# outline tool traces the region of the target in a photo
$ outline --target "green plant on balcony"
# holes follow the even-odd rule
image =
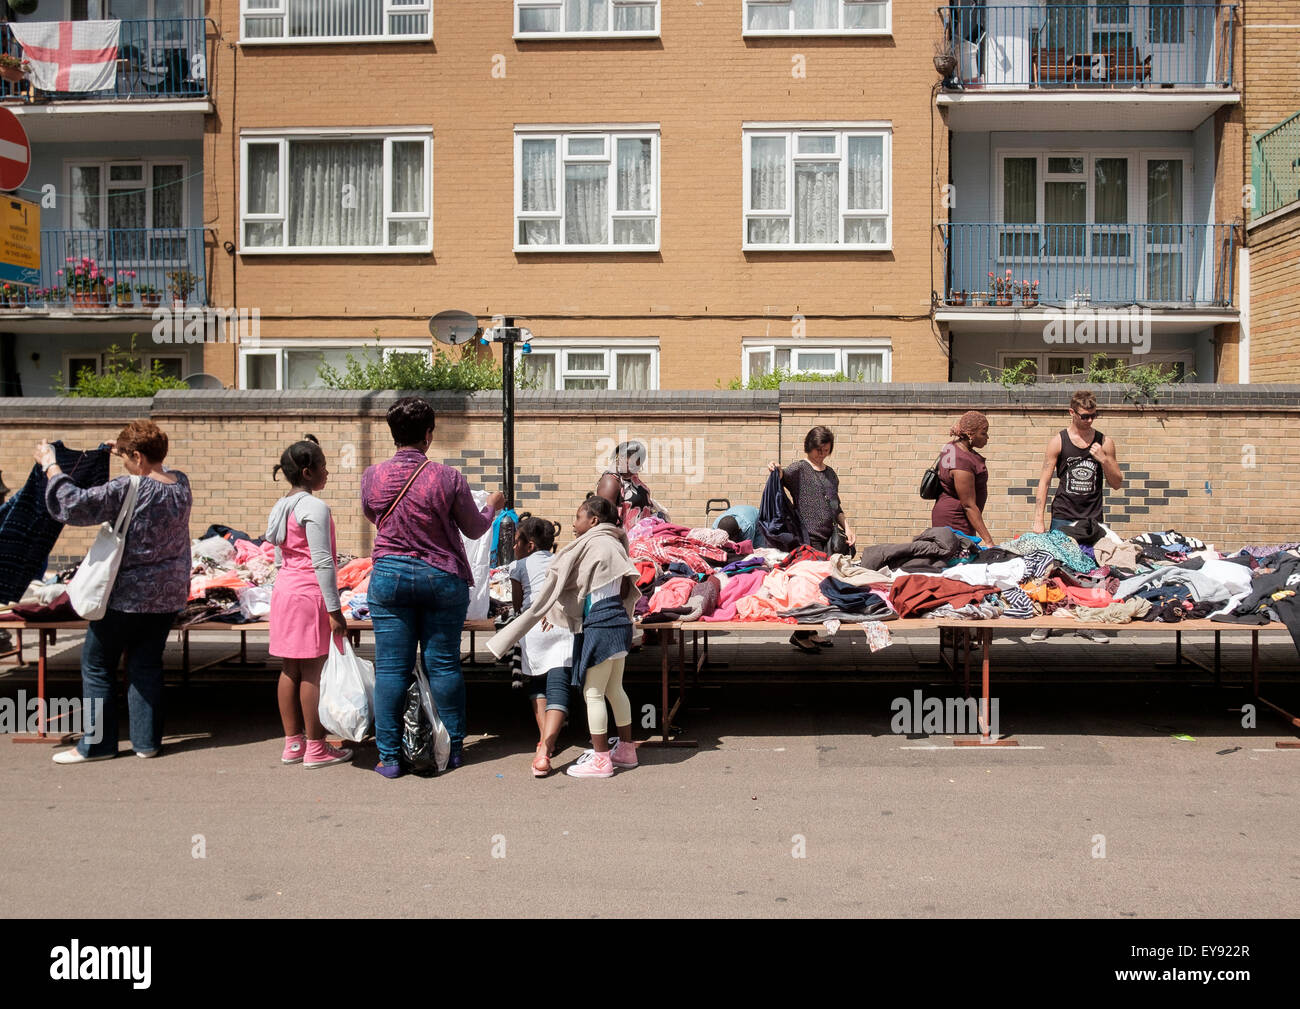
[[[1039,300],[1038,288],[1039,280],[1023,280],[1013,283],[1014,292],[1021,300],[1024,307],[1036,307]]]
[[[88,368],[82,369],[68,384],[61,373],[56,376],[53,388],[59,396],[97,398],[149,398],[162,389],[188,389],[185,382],[173,376],[164,375],[162,362],[155,360],[149,372],[144,372],[133,333],[129,350],[123,350],[116,345],[111,346],[107,353],[103,372],[99,374]]]
[[[993,272],[989,272],[990,285],[995,303],[1000,306],[1008,306],[1013,303],[1016,287],[1015,283],[1012,279],[1012,271],[1007,269],[1004,276],[999,276]]]
[[[130,307],[134,306],[135,271],[122,271],[114,278],[109,278],[109,282],[113,287],[116,303],[120,307]]]
[[[167,271],[166,276],[169,283],[169,291],[174,301],[182,304],[186,303],[198,284],[199,276],[186,269]]]
[[[21,83],[31,71],[31,65],[27,60],[5,53],[0,53],[0,78],[15,83]]]
[[[98,308],[107,306],[109,285],[106,276],[99,271],[97,262],[92,257],[84,256],[79,261],[69,256],[66,261],[70,267],[67,271],[61,270],[56,272],[65,280],[68,292],[74,308]]]
[[[141,301],[142,306],[151,308],[160,306],[162,302],[163,294],[161,290],[152,284],[141,282],[134,285],[136,293],[138,293]]]

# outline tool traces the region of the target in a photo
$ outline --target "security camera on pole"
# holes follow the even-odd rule
[[[437,341],[450,345],[462,345],[477,338],[484,347],[493,342],[502,343],[503,460],[503,491],[506,498],[505,509],[514,509],[514,347],[520,344],[523,355],[530,353],[531,332],[526,328],[516,326],[516,316],[493,316],[494,325],[486,330],[480,328],[476,317],[464,311],[449,310],[436,314],[429,322],[430,332]]]

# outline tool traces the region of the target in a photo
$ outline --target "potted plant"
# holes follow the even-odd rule
[[[957,68],[957,58],[949,38],[935,43],[934,48],[933,62],[936,70],[941,76],[943,80],[950,80],[954,75]]]
[[[965,306],[967,302],[968,292],[964,289],[958,291],[949,293],[948,303],[953,306]]]
[[[998,276],[992,272],[989,273],[990,281],[995,304],[1001,307],[1012,306],[1015,285],[1011,278],[1012,271],[1008,268],[1004,276]]]
[[[190,295],[197,286],[198,277],[189,270],[181,270],[169,271],[166,275],[169,282],[169,291],[177,307],[183,308]]]
[[[30,63],[25,59],[6,53],[0,53],[0,79],[16,84],[23,83],[31,69]]]
[[[1017,292],[1021,298],[1023,306],[1027,308],[1036,307],[1039,301],[1038,291],[1039,281],[1035,280],[1033,281],[1021,281],[1018,286]]]
[[[970,299],[971,305],[975,307],[984,307],[988,305],[990,301],[990,297],[989,292],[985,291],[971,292]]]
[[[114,293],[117,306],[121,308],[132,308],[134,304],[134,286],[133,281],[136,275],[135,271],[125,271],[118,274],[114,281],[111,277],[109,282],[114,284]]]
[[[140,283],[135,285],[135,289],[139,295],[142,306],[148,308],[154,308],[161,305],[163,296],[161,291],[156,287],[147,283]]]
[[[107,278],[101,273],[95,260],[87,256],[78,261],[70,257],[66,261],[73,266],[67,277],[68,288],[74,308],[92,309],[108,307],[109,299]]]

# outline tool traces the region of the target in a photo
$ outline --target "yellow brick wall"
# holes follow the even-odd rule
[[[907,540],[929,525],[930,505],[916,494],[922,471],[933,462],[960,410],[931,407],[785,406],[779,418],[775,410],[727,416],[696,410],[675,415],[521,414],[517,427],[518,508],[561,522],[567,541],[575,507],[595,485],[610,446],[618,439],[639,438],[651,451],[645,482],[676,522],[703,524],[707,499],[726,496],[734,503],[759,503],[768,459],[787,462],[802,457],[803,434],[814,424],[828,424],[837,436],[831,464],[839,473],[847,516],[865,543]],[[1127,536],[1152,529],[1178,529],[1226,547],[1300,540],[1300,521],[1290,500],[1290,436],[1297,413],[1273,408],[1216,410],[1150,407],[1106,408],[1097,427],[1115,439],[1129,479],[1123,493],[1108,492],[1107,518]],[[196,537],[214,522],[261,534],[270,507],[287,488],[270,477],[280,451],[308,431],[319,437],[327,455],[331,479],[322,496],[333,508],[340,552],[364,555],[371,547],[371,528],[359,509],[360,479],[365,467],[389,457],[394,449],[383,418],[308,415],[185,417],[154,415],[170,438],[169,464],[188,473],[195,496],[190,530]],[[990,420],[988,526],[999,540],[1030,528],[1033,496],[1046,439],[1068,422],[1065,410],[999,406],[983,408]],[[501,428],[498,417],[441,411],[430,457],[462,466],[472,487],[498,488]],[[113,439],[121,423],[67,422],[43,426],[30,420],[2,420],[0,426],[0,466],[10,487],[20,487],[31,467],[31,449],[40,437],[60,438],[76,449]],[[79,557],[90,544],[92,529],[68,529],[59,542],[54,555]]]
[[[1251,281],[1250,356],[1252,382],[1300,382],[1300,210],[1287,214],[1250,231],[1251,250],[1250,267]]]
[[[809,337],[890,337],[896,381],[945,381],[948,367],[928,321],[931,281],[930,184],[946,172],[946,137],[932,99],[932,43],[938,24],[932,4],[895,2],[892,39],[743,39],[740,3],[662,4],[662,38],[644,42],[513,42],[510,4],[435,4],[434,43],[238,46],[238,0],[220,0],[208,6],[223,30],[213,69],[216,115],[208,118],[205,142],[205,203],[217,246],[211,282],[214,304],[261,308],[263,338],[317,338],[425,337],[427,316],[454,306],[480,315],[517,312],[537,336],[649,336],[660,338],[662,388],[710,388],[741,373],[741,338],[789,328],[794,313],[807,315]],[[253,127],[387,126],[433,126],[434,251],[432,255],[230,257],[219,246],[238,241],[238,130]],[[880,253],[742,253],[742,122],[805,121],[892,121],[893,250]],[[536,123],[658,123],[661,131],[661,252],[653,254],[515,254],[512,250],[513,127]],[[236,365],[232,347],[208,347],[204,368],[233,384]],[[505,57],[505,79],[491,76],[496,56]],[[793,58],[802,56],[807,76],[792,76]]]
[[[1249,181],[1251,157],[1250,138],[1300,111],[1300,77],[1296,71],[1300,55],[1300,0],[1247,0],[1240,8],[1244,25],[1244,44],[1238,57],[1244,61],[1238,78],[1243,81],[1244,143],[1244,177]]]

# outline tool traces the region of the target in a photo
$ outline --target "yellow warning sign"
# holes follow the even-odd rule
[[[13,283],[37,285],[40,281],[41,252],[40,245],[40,207],[36,203],[5,196],[0,198],[0,278]]]

